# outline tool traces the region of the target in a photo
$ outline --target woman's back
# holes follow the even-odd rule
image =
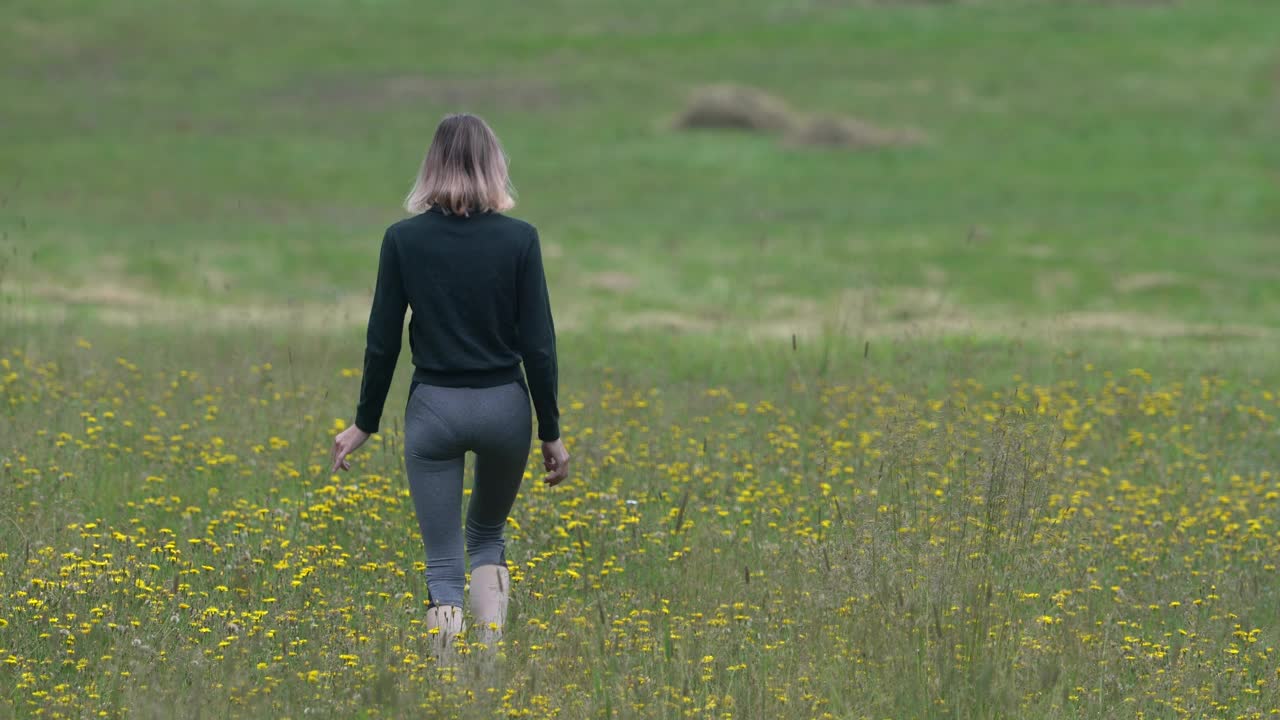
[[[391,225],[384,237],[366,347],[365,382],[356,422],[362,427],[376,427],[375,417],[381,415],[382,386],[389,385],[399,348],[405,308],[414,310],[409,331],[416,382],[449,387],[492,387],[521,379],[520,363],[523,359],[531,393],[538,414],[540,439],[551,440],[557,437],[555,336],[537,233],[533,225],[495,212],[465,216],[450,214],[433,205],[428,211]]]
[[[459,218],[434,209],[396,224],[390,229],[413,316],[409,329],[415,367],[443,375],[462,370],[480,371],[509,369],[520,362],[517,327],[521,282],[531,254],[536,254],[537,235],[532,225],[497,213]],[[541,273],[530,274],[536,284]]]

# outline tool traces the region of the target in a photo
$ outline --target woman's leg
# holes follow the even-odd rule
[[[410,489],[427,559],[426,578],[431,605],[445,605],[462,608],[464,593],[464,543],[461,525],[461,511],[465,449],[458,440],[457,430],[448,424],[441,413],[432,407],[433,386],[419,385],[411,396],[406,410],[405,429],[405,459]]]
[[[526,440],[522,455],[507,454],[498,456],[491,454],[477,454],[474,486],[468,506],[466,525],[466,545],[472,568],[488,565],[505,565],[505,544],[504,533],[507,519],[516,499],[528,459],[528,445]]]
[[[476,638],[490,646],[500,638],[505,624],[508,606],[510,578],[506,565],[504,532],[507,518],[516,497],[528,457],[528,439],[526,435],[523,454],[517,464],[513,453],[489,454],[477,457],[475,483],[468,509],[466,529],[467,550],[471,561],[471,576],[470,597],[473,622],[477,630]]]
[[[532,421],[527,395],[520,384],[513,383],[490,389],[476,397],[475,417],[483,422],[473,427],[476,457],[475,476],[472,494],[468,505],[466,525],[466,545],[472,568],[488,565],[505,566],[504,539],[503,535],[507,519],[518,493],[528,461],[532,431]]]
[[[467,555],[471,557],[471,615],[479,632],[475,637],[490,645],[502,636],[502,628],[507,622],[507,600],[512,577],[507,570],[506,540],[502,537],[529,461],[529,443],[532,432],[532,420],[529,409],[529,393],[523,383],[513,383],[486,393],[484,427],[477,428],[480,439],[476,446],[476,478],[467,507]]]
[[[516,498],[528,462],[532,425],[527,392],[520,383],[494,389],[485,395],[483,418],[486,422],[477,431],[475,480],[467,514],[466,531],[467,550],[471,563],[471,600],[474,622],[480,630],[480,639],[486,643],[497,639],[505,622],[509,585],[509,574],[506,567],[504,533],[507,519]]]

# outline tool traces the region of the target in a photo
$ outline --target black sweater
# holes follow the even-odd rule
[[[361,393],[354,424],[367,433],[377,432],[400,349],[406,307],[413,309],[409,332],[415,382],[454,387],[490,387],[521,380],[521,360],[538,420],[538,437],[545,442],[559,438],[555,333],[537,231],[528,223],[494,212],[464,217],[433,209],[390,226],[384,236],[368,329]]]

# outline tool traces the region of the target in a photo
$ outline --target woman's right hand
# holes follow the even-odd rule
[[[362,446],[371,436],[353,424],[345,429],[335,437],[334,443],[331,453],[331,473],[340,470],[350,470],[350,462],[347,457]]]
[[[542,446],[542,452],[544,460],[544,467],[549,473],[543,477],[543,482],[549,486],[555,486],[567,477],[570,457],[563,444],[562,438],[552,441],[543,441]]]

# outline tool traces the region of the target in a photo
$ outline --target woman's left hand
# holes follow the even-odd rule
[[[332,462],[331,472],[350,469],[349,455],[358,449],[366,442],[370,435],[352,424],[335,437],[331,458]]]

